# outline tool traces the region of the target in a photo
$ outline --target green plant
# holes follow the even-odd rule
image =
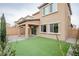
[[[5,19],[4,14],[3,14],[0,20],[1,20],[1,25],[0,34],[0,38],[1,42],[5,42],[6,40],[6,23]]]
[[[15,54],[15,50],[9,45],[11,44],[4,42],[6,43],[0,42],[0,56],[14,56]],[[4,48],[5,49],[2,48],[3,46]]]
[[[63,56],[64,56],[64,54],[60,41],[57,35],[56,36],[56,37],[58,41],[59,49],[60,49]]]
[[[75,56],[79,56],[79,44],[76,45],[72,47],[73,49],[73,55]]]
[[[0,20],[0,55],[3,56],[11,55],[11,56],[15,55],[15,50],[11,47],[10,47],[6,38],[6,23],[5,19],[4,14],[3,14]]]

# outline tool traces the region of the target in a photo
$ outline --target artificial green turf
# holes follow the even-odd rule
[[[13,42],[12,45],[16,50],[16,55],[21,56],[62,56],[61,49],[59,47],[58,41],[53,39],[46,38],[42,37],[34,37],[27,40],[24,40],[16,42]],[[67,52],[70,45],[69,43],[64,42],[60,41],[62,48],[63,53],[64,51],[64,55],[66,55]]]

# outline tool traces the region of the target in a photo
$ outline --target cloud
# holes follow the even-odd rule
[[[0,12],[0,16],[3,12],[5,15],[7,23],[11,23],[9,24],[14,25],[14,22],[18,20],[19,18],[24,17],[28,15],[31,15],[37,11],[39,10],[28,10],[24,8],[19,10],[17,9],[3,8],[5,9],[1,9]]]

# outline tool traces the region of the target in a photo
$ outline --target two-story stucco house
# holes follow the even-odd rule
[[[31,36],[32,35],[36,35],[49,38],[53,38],[56,39],[56,34],[58,36],[60,40],[67,40],[65,39],[69,38],[69,30],[71,27],[71,14],[72,16],[71,8],[69,3],[46,3],[42,4],[42,5],[38,7],[39,11],[40,12],[37,12],[31,16],[28,16],[20,18],[17,22],[16,20],[16,26],[18,29],[19,34],[18,32],[18,34],[19,36],[24,35],[27,37]]]

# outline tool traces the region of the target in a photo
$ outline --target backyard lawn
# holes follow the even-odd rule
[[[59,47],[58,41],[53,39],[46,38],[42,37],[33,37],[27,40],[24,40],[16,42],[12,42],[13,49],[14,47],[16,50],[16,55],[21,56],[62,56],[62,53],[60,48]],[[64,53],[65,56],[67,52],[70,45],[69,43],[64,42],[60,41],[60,42],[62,46],[62,50]]]

